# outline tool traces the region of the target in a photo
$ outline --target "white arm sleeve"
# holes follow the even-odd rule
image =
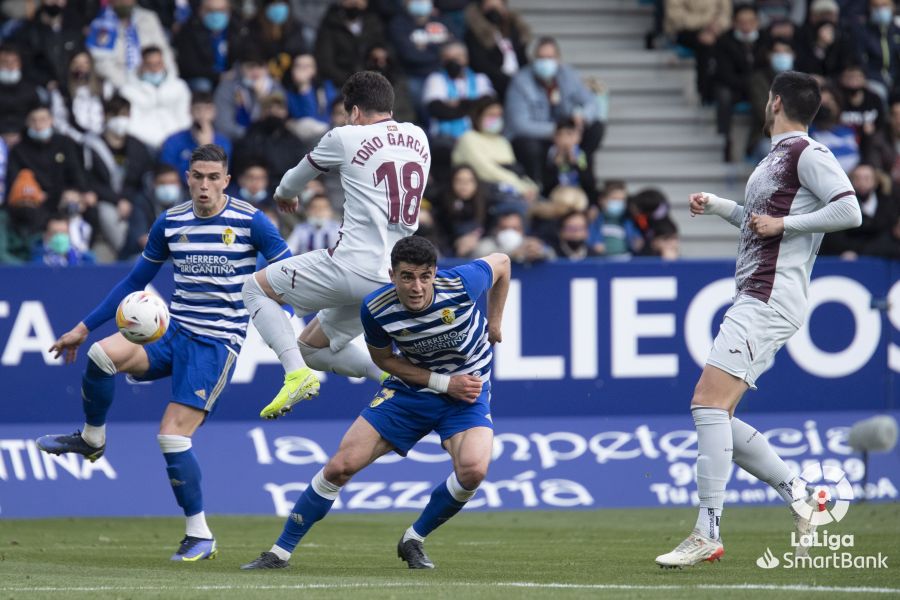
[[[719,197],[714,194],[703,192],[709,200],[704,211],[720,217],[734,226],[740,228],[743,218],[744,211],[743,206],[734,201]]]
[[[311,151],[294,167],[286,172],[276,190],[276,195],[282,198],[292,198],[299,195],[307,183],[322,173],[328,172],[330,168],[341,164],[344,160],[344,148],[337,128],[328,132],[319,142],[315,148]]]
[[[799,215],[789,215],[784,218],[785,232],[812,233],[827,233],[856,227],[861,224],[861,212],[851,182],[830,150],[822,145],[814,142],[803,151],[798,162],[798,176],[801,185],[810,190],[825,207],[810,213]]]

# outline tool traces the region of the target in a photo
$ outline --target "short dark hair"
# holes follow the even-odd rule
[[[486,96],[475,101],[474,105],[472,106],[470,116],[473,126],[476,131],[480,131],[480,122],[483,115],[489,108],[495,105],[499,105],[503,109],[503,102],[494,96]]]
[[[573,117],[564,117],[557,120],[555,128],[556,132],[567,129],[577,129],[577,125]]]
[[[0,44],[0,54],[13,54],[17,56],[21,59],[21,52],[20,48],[16,45],[8,42],[3,42],[5,43]]]
[[[116,94],[104,103],[104,115],[117,115],[125,110],[130,110],[131,104],[127,99],[117,94]]]
[[[155,179],[163,175],[172,174],[179,175],[178,171],[173,167],[169,164],[160,162],[156,166],[153,171],[153,178]]]
[[[392,113],[394,103],[394,92],[392,84],[380,73],[373,71],[360,71],[350,76],[341,89],[341,93],[345,110],[350,113],[354,105],[359,107],[360,111],[364,113]]]
[[[141,55],[142,59],[146,59],[148,55],[156,53],[162,54],[162,50],[159,46],[153,45],[142,47],[141,51]]]
[[[437,260],[437,251],[434,245],[424,237],[414,235],[402,239],[395,244],[391,253],[391,264],[393,269],[397,268],[401,262],[417,266],[436,266]]]
[[[555,37],[548,36],[544,36],[539,38],[535,44],[534,49],[535,54],[538,49],[544,46],[548,45],[552,45],[555,49],[557,54],[561,54],[561,50],[558,42]]]
[[[228,164],[228,158],[223,148],[215,144],[207,144],[198,147],[192,152],[189,163],[191,165],[196,162],[218,162],[227,168]]]
[[[194,91],[192,94],[190,104],[192,106],[200,104],[214,104],[214,98],[212,93],[205,91]]]
[[[758,15],[758,11],[756,7],[753,3],[748,2],[735,5],[733,11],[733,18],[736,18],[741,12],[748,11],[752,12],[754,15]]]
[[[792,71],[786,71],[776,75],[770,89],[773,98],[779,95],[786,115],[789,119],[807,125],[811,123],[817,112],[821,103],[821,93],[819,85],[815,78],[808,74]]]

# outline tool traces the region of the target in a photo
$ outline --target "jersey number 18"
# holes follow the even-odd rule
[[[403,164],[398,175],[395,161],[381,163],[374,175],[375,186],[379,187],[384,181],[386,188],[385,192],[388,202],[388,222],[394,224],[400,222],[408,226],[414,226],[417,222],[421,199],[425,184],[423,171],[421,165],[415,162],[408,162]]]

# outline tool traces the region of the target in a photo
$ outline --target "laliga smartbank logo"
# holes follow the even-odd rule
[[[828,569],[865,569],[888,568],[887,557],[880,552],[876,555],[857,555],[850,551],[855,545],[854,534],[832,534],[826,529],[819,530],[819,526],[840,522],[845,517],[854,498],[853,488],[840,468],[814,463],[808,467],[794,480],[791,492],[795,499],[791,505],[798,528],[791,533],[790,542],[794,552],[785,552],[780,559],[768,548],[756,561],[757,566],[763,569],[774,569],[780,566],[785,569],[799,568]]]

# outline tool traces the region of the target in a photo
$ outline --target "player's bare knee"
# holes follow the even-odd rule
[[[327,481],[339,486],[345,485],[359,470],[359,469],[352,457],[344,453],[339,452],[329,460],[324,468],[323,475]]]
[[[483,463],[476,463],[468,465],[460,465],[456,470],[456,475],[459,482],[463,487],[469,490],[473,490],[480,486],[486,477],[488,469],[488,465]]]

